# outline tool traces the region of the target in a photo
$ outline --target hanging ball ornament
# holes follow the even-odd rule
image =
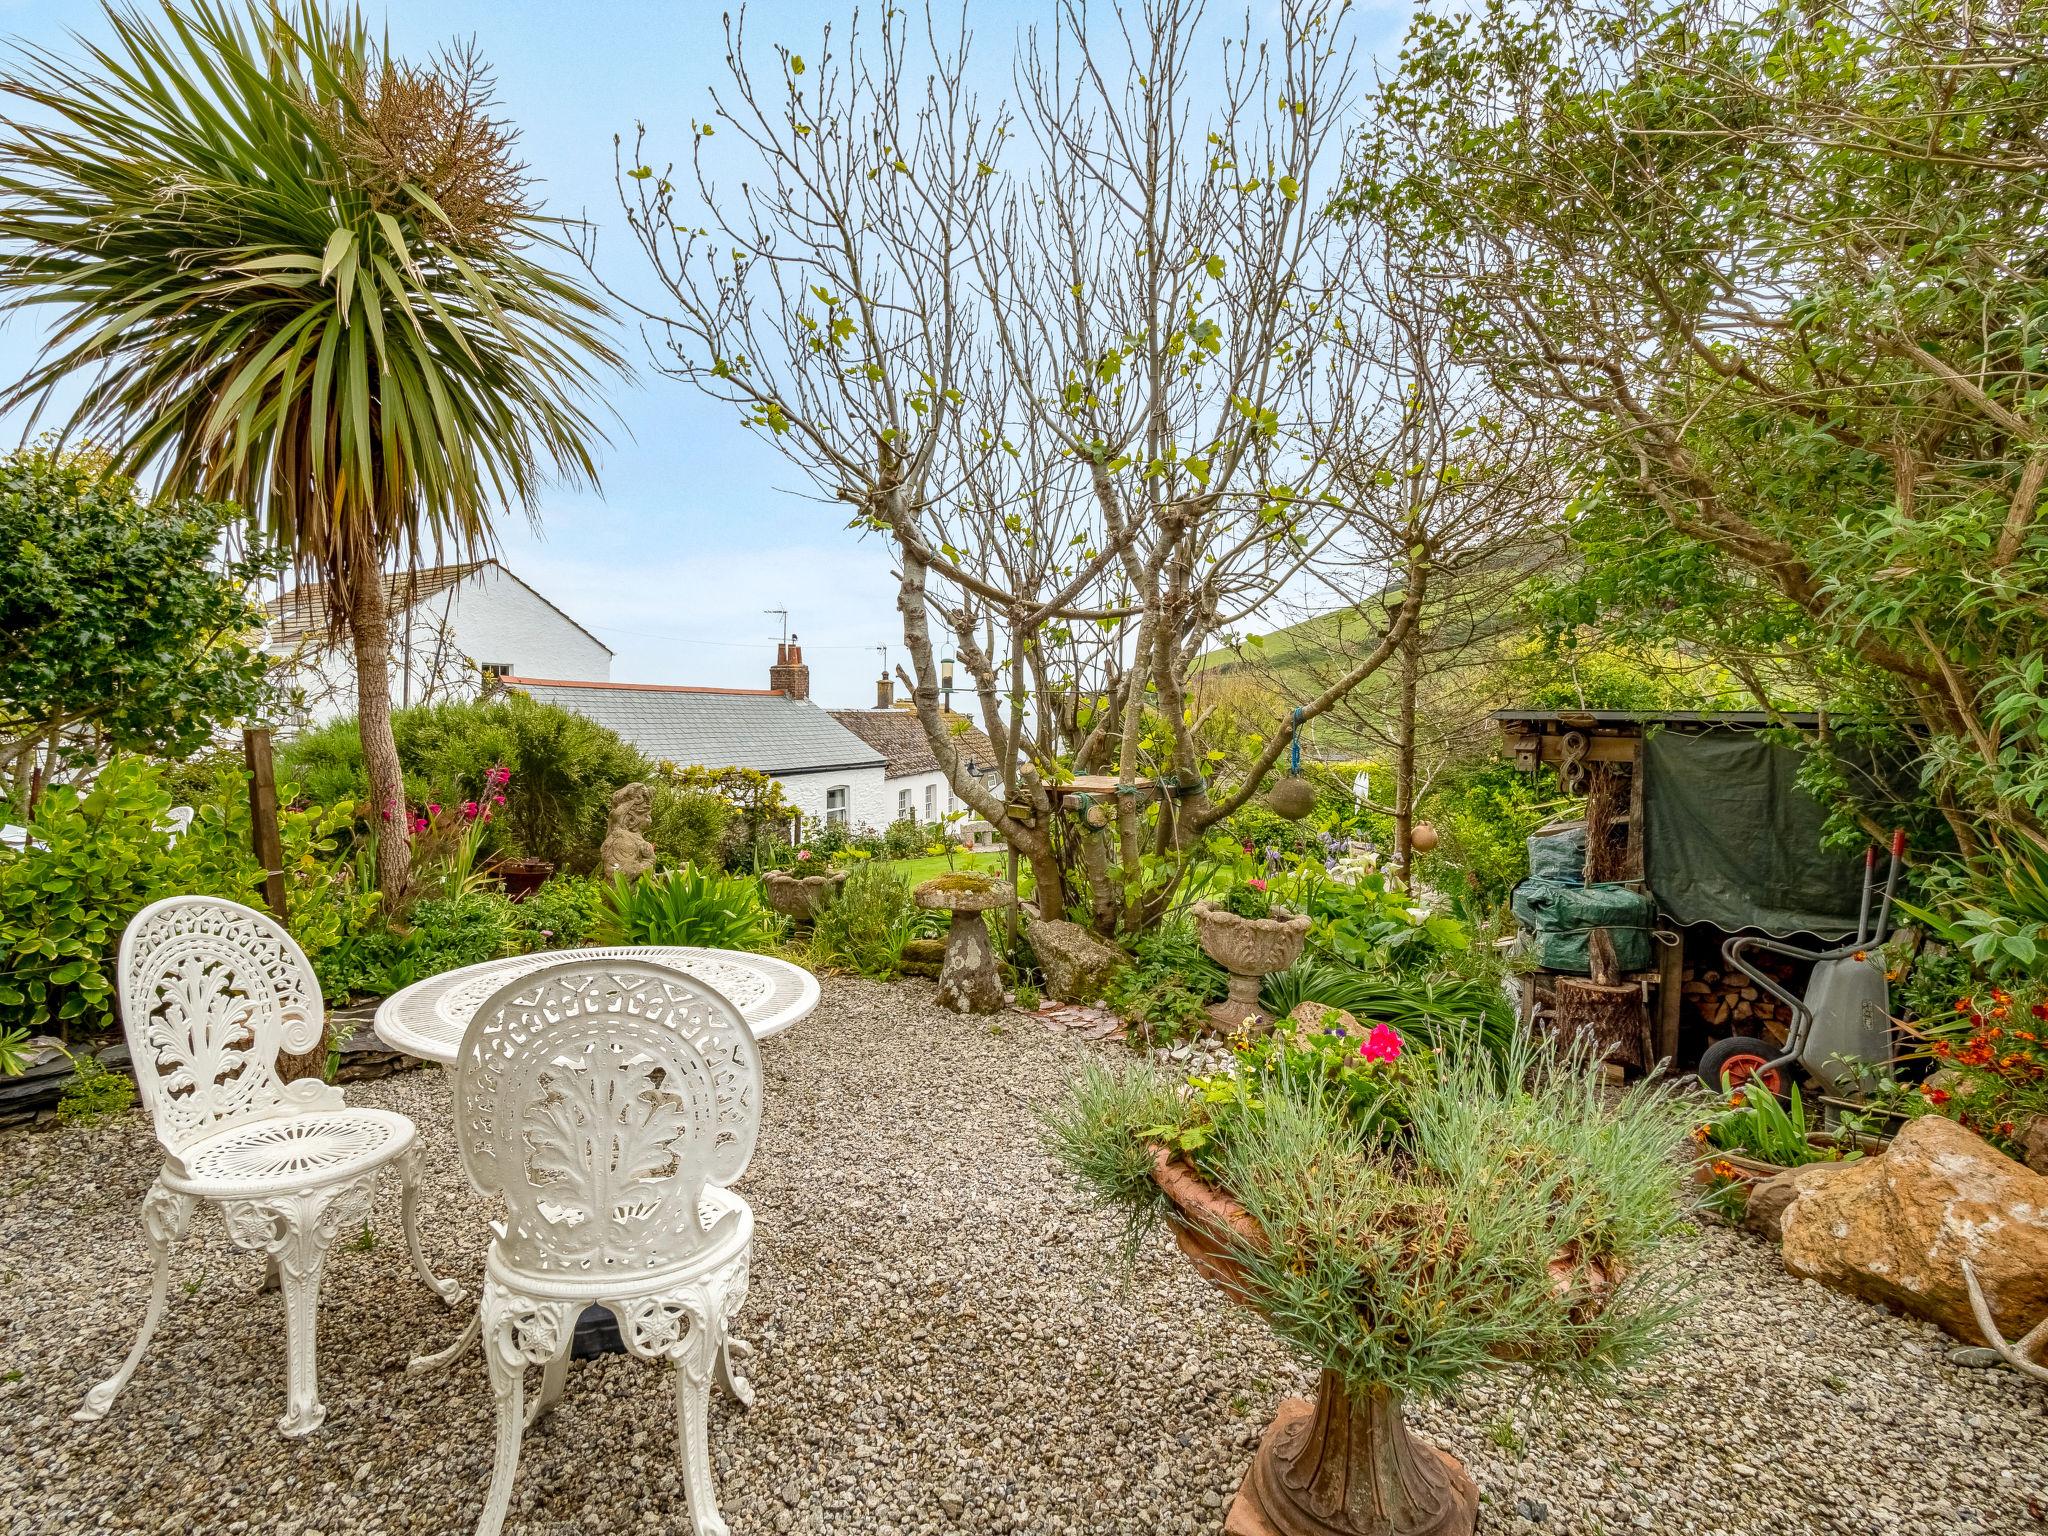
[[[1316,797],[1313,787],[1306,779],[1295,775],[1288,775],[1278,780],[1266,796],[1266,807],[1274,814],[1291,821],[1297,821],[1308,815],[1314,807]]]
[[[1418,822],[1412,827],[1410,841],[1416,851],[1426,853],[1436,848],[1439,842],[1439,834],[1432,824],[1425,822]]]

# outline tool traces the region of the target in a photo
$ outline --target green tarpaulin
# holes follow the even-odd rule
[[[1862,858],[1822,850],[1819,835],[1825,812],[1795,784],[1799,754],[1747,732],[1688,734],[1667,730],[1648,733],[1645,742],[1648,883],[1661,912],[1680,924],[1708,922],[1729,930],[1756,928],[1773,935],[1848,938],[1855,933],[1863,870]]]

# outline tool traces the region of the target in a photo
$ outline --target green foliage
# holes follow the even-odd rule
[[[250,641],[264,621],[250,585],[278,568],[271,556],[224,557],[222,537],[241,517],[232,505],[195,499],[145,500],[97,454],[61,454],[35,447],[0,458],[0,747],[58,731],[86,732],[97,747],[181,756],[203,746],[220,726],[255,713],[267,698],[267,659]]]
[[[1418,873],[1425,882],[1461,902],[1462,908],[1476,918],[1504,907],[1514,886],[1528,874],[1526,839],[1565,804],[1550,775],[1524,775],[1509,762],[1497,758],[1453,765],[1438,777],[1423,800],[1421,815],[1439,832],[1438,848],[1417,857]]]
[[[1285,905],[1313,917],[1309,947],[1348,965],[1368,970],[1420,971],[1441,965],[1471,949],[1471,935],[1463,923],[1447,914],[1431,911],[1379,871],[1366,871],[1349,881],[1333,878],[1316,865],[1305,865],[1289,875],[1280,887]]]
[[[336,999],[352,996],[383,996],[423,978],[457,968],[496,959],[523,948],[517,908],[499,892],[482,889],[415,902],[408,912],[364,927],[314,963],[324,991]]]
[[[565,948],[589,942],[604,920],[606,883],[596,878],[557,874],[513,906],[515,925],[532,948]]]
[[[778,780],[755,769],[735,767],[715,769],[663,761],[656,768],[658,782],[688,793],[708,793],[722,799],[734,813],[727,827],[720,862],[729,869],[761,872],[777,866],[788,850],[788,829],[800,819],[795,807],[789,803]]]
[[[0,1027],[0,1077],[21,1075],[27,1068],[31,1057],[27,1049],[29,1038],[27,1030],[18,1026]]]
[[[781,922],[765,905],[756,879],[688,865],[677,870],[647,874],[631,881],[620,875],[605,887],[605,910],[594,937],[606,944],[702,946],[743,950],[766,950],[780,938]]]
[[[505,806],[497,808],[493,823],[503,853],[545,860],[584,873],[593,867],[604,834],[612,795],[624,783],[647,776],[646,759],[614,733],[583,716],[515,694],[489,700],[428,705],[393,711],[393,731],[410,801],[454,807],[476,796],[494,767],[512,771]],[[315,800],[366,805],[369,793],[359,732],[353,720],[339,720],[286,742],[279,768]]]
[[[74,1069],[60,1090],[56,1113],[60,1124],[96,1125],[127,1110],[135,1102],[135,1084],[127,1074],[109,1069],[91,1053],[75,1054],[66,1052]]]
[[[1197,1034],[1209,1024],[1207,1005],[1222,1000],[1227,993],[1228,974],[1202,951],[1191,917],[1178,913],[1130,941],[1134,964],[1116,973],[1106,989],[1103,1002],[1123,1018],[1138,1026],[1151,1043],[1168,1042]]]
[[[1514,1012],[1497,983],[1485,978],[1435,977],[1363,970],[1339,962],[1307,956],[1288,969],[1263,978],[1260,1003],[1270,1012],[1283,1018],[1305,1001],[1351,1013],[1365,1027],[1384,1022],[1407,1040],[1448,1055],[1477,1055],[1493,1061],[1507,1061],[1515,1051],[1516,1027]]]
[[[176,894],[216,895],[260,905],[261,872],[250,852],[246,800],[238,787],[226,799],[201,802],[186,833],[173,838],[169,818],[172,802],[161,765],[125,756],[108,763],[86,790],[59,784],[48,789],[29,828],[30,847],[17,855],[0,855],[0,1027],[101,1029],[113,1021],[113,963],[120,933],[135,914],[155,899]],[[292,931],[311,956],[339,940],[355,909],[352,888],[326,862],[342,814],[310,806],[280,816]]]
[[[1964,957],[1989,980],[2006,981],[2048,975],[2048,854],[2015,843],[1993,845],[1978,858],[1974,868],[1922,878],[1931,888],[1926,906],[1900,902],[1899,908]]]
[[[1815,1145],[1809,1138],[1820,1126],[1809,1122],[1800,1089],[1794,1084],[1786,1102],[1754,1086],[1732,1094],[1729,1103],[1700,1126],[1706,1145],[1718,1151],[1731,1152],[1779,1167],[1790,1168],[1817,1162],[1854,1159],[1861,1153],[1843,1151],[1830,1145]]]
[[[835,901],[818,915],[811,938],[811,951],[821,962],[879,980],[889,980],[900,974],[904,948],[920,931],[920,909],[916,906],[910,882],[898,871],[868,862],[858,862],[851,867]]]
[[[1571,479],[1571,575],[1546,597],[1549,626],[1711,657],[1773,702],[1827,705],[1831,727],[1859,719],[1912,725],[1920,799],[1971,856],[2007,835],[2041,846],[2048,809],[2048,522],[2040,518],[2037,445],[2048,433],[2048,276],[2034,259],[2048,194],[2029,141],[2048,110],[2048,77],[2008,68],[2042,42],[2036,8],[1899,7],[1856,0],[1823,13],[1790,1],[1622,0],[1580,6],[1492,0],[1472,12],[1420,10],[1378,106],[1356,198],[1457,316],[1469,365],[1548,424]]]
[[[728,836],[738,813],[722,796],[707,791],[685,789],[663,779],[654,786],[651,820],[647,835],[663,867],[691,864],[718,867],[726,857]]]

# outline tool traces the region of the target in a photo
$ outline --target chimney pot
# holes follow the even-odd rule
[[[877,678],[876,707],[880,709],[888,709],[894,706],[894,688],[890,677],[885,673]]]
[[[800,647],[793,635],[788,642],[778,643],[776,663],[770,668],[769,687],[795,700],[809,700],[809,668],[804,664]]]

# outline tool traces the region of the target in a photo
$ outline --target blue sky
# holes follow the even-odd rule
[[[625,336],[637,380],[610,392],[619,419],[603,457],[601,494],[556,489],[545,498],[538,535],[513,516],[503,525],[502,554],[509,566],[614,648],[616,680],[763,687],[781,621],[763,610],[786,607],[812,668],[814,698],[832,706],[870,703],[882,644],[898,650],[893,578],[883,546],[847,531],[843,512],[799,494],[799,475],[724,409],[649,370],[637,336]],[[600,270],[629,291],[644,292],[635,256],[623,246],[612,185],[612,138],[645,121],[653,154],[682,156],[691,117],[708,115],[708,89],[723,78],[724,41],[719,0],[608,0],[602,5],[540,0],[417,0],[365,10],[384,21],[398,50],[417,57],[454,38],[473,36],[496,71],[503,112],[521,128],[522,148],[554,212],[586,215],[600,226]],[[968,0],[984,93],[1005,92],[1012,39],[1023,25],[1051,23],[1054,0]],[[844,28],[851,0],[757,0],[748,10],[749,53],[780,41],[814,54],[824,24]],[[84,0],[0,0],[0,34],[61,50],[71,31],[101,32],[99,7]],[[40,338],[17,319],[0,330],[0,376],[20,374]],[[1363,48],[1389,45],[1402,18],[1392,5],[1355,32]],[[1240,7],[1212,6],[1215,25],[1242,18]],[[24,423],[0,420],[0,440],[15,441]]]

